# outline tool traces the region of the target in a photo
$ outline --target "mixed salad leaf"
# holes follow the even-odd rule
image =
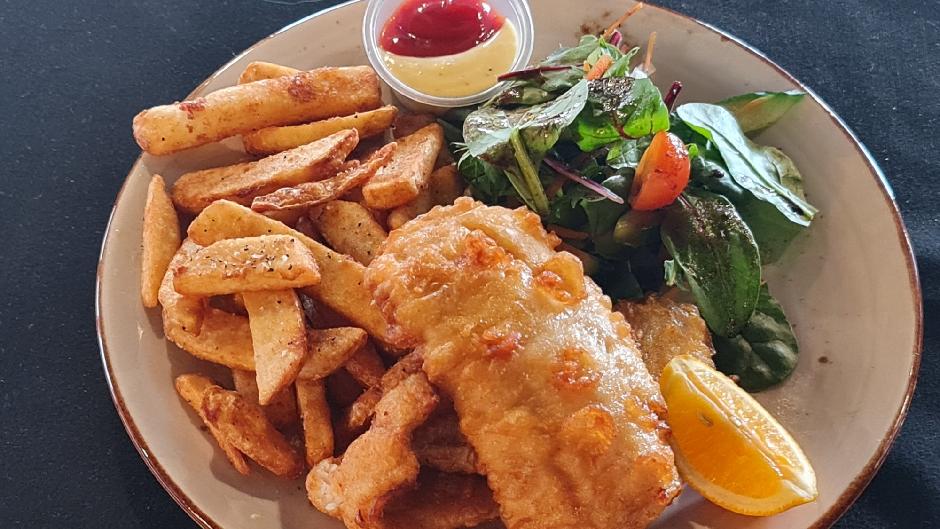
[[[634,67],[639,48],[621,46],[619,32],[606,38],[586,34],[575,47],[560,48],[535,66],[500,77],[507,82],[501,93],[479,107],[451,112],[445,119],[451,146],[459,157],[458,167],[475,198],[490,204],[529,207],[563,238],[566,249],[581,257],[587,272],[615,299],[639,298],[648,293],[676,287],[689,293],[714,337],[716,365],[750,391],[761,391],[787,378],[797,363],[798,345],[789,322],[763,280],[762,265],[778,260],[792,240],[809,227],[817,211],[805,198],[802,176],[791,159],[777,148],[756,143],[752,137],[778,121],[805,96],[799,91],[747,93],[714,103],[686,103],[673,108],[681,83],[675,81],[665,99],[650,78],[650,60]]]

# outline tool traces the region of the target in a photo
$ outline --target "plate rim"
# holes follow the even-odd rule
[[[880,166],[865,145],[839,115],[814,91],[758,49],[741,39],[713,25],[672,9],[647,3],[646,7],[662,11],[701,26],[759,59],[802,90],[818,104],[866,162],[875,182],[888,206],[901,244],[908,275],[908,281],[914,304],[914,342],[912,352],[912,363],[904,396],[887,432],[868,461],[831,506],[807,529],[827,529],[837,521],[864,491],[884,462],[907,416],[916,386],[921,363],[923,343],[923,301],[918,268],[909,233],[902,217],[891,186]],[[95,299],[96,333],[106,381],[114,406],[133,445],[156,480],[187,515],[203,529],[224,529],[210,517],[176,484],[150,450],[127,408],[114,376],[105,331],[105,325],[101,310],[104,261],[117,205],[122,198],[130,178],[144,161],[142,152],[132,165],[116,196],[103,233],[96,272]],[[189,97],[200,91],[226,70],[260,45],[296,26],[365,0],[349,0],[312,13],[285,26],[256,42],[218,68],[186,96]]]

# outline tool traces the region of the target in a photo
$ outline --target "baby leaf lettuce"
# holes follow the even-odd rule
[[[759,251],[749,228],[740,217],[732,204],[723,196],[700,190],[690,189],[672,206],[668,209],[661,228],[662,240],[673,261],[666,269],[673,278],[673,282],[690,291],[705,321],[714,334],[721,336],[734,336],[750,319],[757,302],[761,281],[761,269]]]
[[[731,112],[741,127],[744,133],[749,134],[757,133],[775,123],[788,111],[805,97],[805,93],[795,90],[781,92],[754,92],[740,95],[723,100],[717,103]]]
[[[648,78],[637,79],[629,77],[610,77],[591,81],[589,87],[588,103],[572,128],[574,140],[582,151],[588,152],[619,141],[625,136],[631,138],[644,137],[669,128],[669,112],[663,101],[659,91]]]
[[[494,106],[484,106],[468,115],[463,125],[463,134],[468,156],[476,157],[504,171],[523,201],[532,209],[543,216],[548,212],[548,200],[538,176],[538,168],[544,155],[555,145],[564,130],[574,121],[584,108],[588,95],[587,81],[581,81],[555,100],[514,110],[508,110]]]
[[[779,161],[780,152],[771,153],[767,147],[762,147],[751,142],[745,135],[732,114],[721,106],[701,103],[689,103],[679,107],[676,112],[679,118],[689,127],[715,145],[735,183],[749,191],[758,199],[772,204],[790,221],[803,226],[809,226],[817,210],[800,195],[788,187],[794,183],[792,176],[788,177],[788,184],[784,184]]]
[[[790,324],[778,302],[771,295],[766,284],[762,284],[756,308],[750,319],[737,335],[728,337],[714,336],[714,344],[717,352],[714,358],[717,368],[728,375],[737,375],[739,385],[748,391],[762,391],[786,379],[793,371],[797,363],[799,350],[797,341]]]

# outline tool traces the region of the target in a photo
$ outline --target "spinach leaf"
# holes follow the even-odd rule
[[[691,158],[691,179],[693,184],[724,196],[730,200],[751,230],[759,247],[762,264],[773,263],[780,258],[793,239],[805,230],[804,226],[792,222],[786,217],[772,204],[759,200],[750,192],[740,186],[732,179],[722,161],[701,155]],[[711,151],[703,150],[706,154]]]
[[[776,160],[776,154],[771,154],[768,149],[757,145],[745,137],[734,116],[721,106],[699,103],[689,103],[679,107],[676,113],[690,128],[710,141],[714,143],[726,165],[733,180],[740,186],[748,190],[758,199],[772,204],[792,222],[805,226],[809,225],[817,211],[813,206],[783,183]]]
[[[491,164],[504,171],[520,196],[529,207],[541,215],[548,214],[548,200],[538,176],[538,168],[544,155],[554,146],[563,131],[575,120],[586,104],[589,88],[585,81],[581,81],[564,94],[553,101],[515,110],[507,110],[492,106],[484,106],[468,115],[464,123],[463,132],[468,154]]]
[[[805,93],[797,90],[790,90],[783,92],[754,92],[740,95],[723,100],[717,103],[731,112],[735,117],[744,133],[756,133],[768,127],[776,122],[789,110],[804,98]]]
[[[749,321],[741,330],[739,334],[729,337],[714,336],[714,344],[716,349],[715,362],[718,369],[729,375],[736,375],[740,386],[748,391],[762,391],[786,379],[792,372],[797,364],[799,347],[791,326],[778,302],[772,297],[766,285],[762,284],[756,308]]]
[[[610,167],[617,170],[630,169],[635,169],[639,163],[639,160],[651,141],[649,137],[637,139],[625,139],[611,146],[608,151],[606,159],[606,164]]]
[[[733,336],[748,322],[757,302],[761,278],[759,250],[750,230],[727,198],[704,191],[691,189],[682,194],[679,200],[668,209],[661,228],[663,242],[674,263],[673,274],[680,285],[686,284],[711,331],[720,336]]]

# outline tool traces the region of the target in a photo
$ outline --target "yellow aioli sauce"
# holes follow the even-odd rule
[[[490,39],[471,49],[458,54],[435,57],[413,57],[403,56],[383,51],[383,59],[390,72],[404,84],[427,95],[442,97],[461,97],[476,94],[497,84],[497,77],[511,68],[517,52],[518,39],[516,30],[510,20],[505,20],[499,31]]]

